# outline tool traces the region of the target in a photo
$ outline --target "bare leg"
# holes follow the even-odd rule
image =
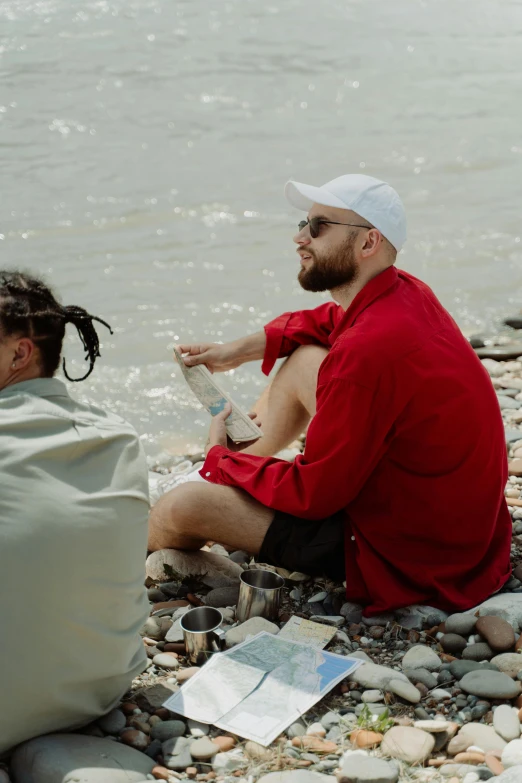
[[[209,540],[254,554],[258,553],[267,531],[273,519],[274,511],[265,507],[240,489],[201,482],[188,482],[175,488],[160,498],[151,511],[149,519],[149,550],[153,551],[164,548],[198,550]]]
[[[316,411],[316,393],[318,370],[328,352],[325,348],[313,345],[299,347],[281,366],[273,381],[263,393],[253,409],[258,415],[263,430],[264,436],[252,445],[243,450],[246,453],[262,456],[272,456],[287,446],[303,432]]]

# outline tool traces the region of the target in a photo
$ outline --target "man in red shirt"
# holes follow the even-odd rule
[[[265,435],[242,452],[226,440],[225,412],[213,418],[201,482],[186,483],[161,498],[150,515],[150,548],[199,549],[208,539],[254,553],[263,562],[346,581],[347,598],[365,605],[367,616],[415,603],[423,603],[450,611],[466,610],[498,590],[509,577],[511,523],[504,496],[507,464],[503,425],[496,395],[488,375],[448,312],[426,285],[393,265],[406,236],[405,210],[397,193],[388,184],[364,175],[344,175],[319,188],[290,181],[285,188],[289,203],[309,213],[294,239],[300,259],[299,283],[308,291],[329,291],[334,300],[313,310],[283,314],[265,327],[264,331],[227,344],[183,345],[187,366],[203,363],[212,371],[223,371],[260,358],[267,375],[278,357],[288,357],[257,406]],[[273,457],[307,427],[306,448],[292,463]]]

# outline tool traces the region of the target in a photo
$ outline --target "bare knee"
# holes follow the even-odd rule
[[[198,539],[196,529],[197,524],[198,508],[201,498],[201,483],[188,482],[173,489],[160,498],[151,510],[149,518],[149,549],[154,550],[165,548],[197,548],[205,543]]]

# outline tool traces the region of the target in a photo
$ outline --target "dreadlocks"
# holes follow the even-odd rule
[[[85,358],[89,365],[87,372],[80,378],[71,378],[66,369],[65,358],[62,364],[65,377],[71,381],[81,381],[87,378],[93,370],[95,361],[100,355],[99,340],[93,321],[103,324],[113,334],[109,324],[78,306],[62,306],[56,299],[52,292],[40,279],[22,272],[15,271],[0,271],[0,340],[2,335],[18,335],[30,338],[39,348],[43,377],[52,377],[59,366],[66,324],[71,323],[76,327],[85,352]]]

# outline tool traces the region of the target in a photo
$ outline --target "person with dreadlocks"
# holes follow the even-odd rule
[[[62,381],[54,377],[59,366],[67,323],[76,327],[84,347],[89,370],[80,378],[71,378],[63,361],[64,375],[73,382],[88,378],[101,351],[94,322],[111,327],[79,306],[62,306],[47,286],[36,277],[16,271],[0,271],[0,624],[3,632],[0,647],[0,754],[25,740],[44,733],[81,726],[108,712],[118,703],[136,675],[145,668],[146,658],[139,632],[149,612],[144,581],[148,504],[147,467],[138,436],[128,423],[111,413],[73,400]]]

